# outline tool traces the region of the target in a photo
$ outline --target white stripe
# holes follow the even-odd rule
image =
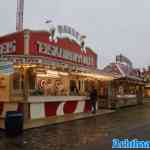
[[[74,113],[77,113],[84,112],[85,105],[85,101],[79,101],[78,103],[77,101],[77,106]]]
[[[124,78],[125,76],[125,75],[124,71],[120,68],[119,64],[116,64],[117,67],[121,73]]]
[[[67,102],[64,102],[60,103],[56,111],[56,114],[57,116],[64,115],[64,110],[63,112],[64,104]]]
[[[30,104],[30,114],[31,112],[30,116],[31,114],[31,119],[45,118],[46,117],[45,114],[45,110],[44,103],[39,103],[37,104],[33,103],[35,104]]]

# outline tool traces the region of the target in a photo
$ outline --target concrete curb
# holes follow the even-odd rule
[[[115,110],[104,110],[106,111],[102,110],[104,111],[100,111],[95,114],[90,113],[86,113],[72,114],[66,114],[68,115],[57,117],[59,116],[55,117],[50,117],[45,119],[31,120],[25,123],[24,129],[28,129],[40,127],[45,126],[51,125],[58,124],[66,122],[73,121],[77,120],[90,118],[93,117],[102,115],[107,114],[109,114],[115,112]]]
[[[101,109],[103,110],[99,110],[96,114],[88,113],[71,114],[67,114],[63,116],[58,117],[58,116],[41,119],[29,120],[24,123],[24,130],[35,128],[44,127],[42,126],[47,126],[51,125],[58,124],[66,122],[73,121],[77,120],[90,118],[93,117],[102,115],[107,114],[109,114],[115,112],[115,110],[111,110]],[[0,129],[4,129],[5,128],[4,125],[4,119],[0,119]]]

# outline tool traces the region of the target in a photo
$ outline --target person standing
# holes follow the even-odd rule
[[[96,113],[96,108],[97,94],[97,89],[96,91],[95,87],[92,87],[90,94],[90,99],[93,111],[92,112],[92,113]]]

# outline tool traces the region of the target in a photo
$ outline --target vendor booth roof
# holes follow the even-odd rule
[[[140,75],[141,75],[140,70],[132,68],[124,64],[118,63],[112,63],[110,64],[103,69],[104,72],[111,73],[114,75],[118,76],[118,79],[124,80],[127,79],[131,81],[132,80],[139,81],[137,82],[141,82],[145,83],[144,82]]]

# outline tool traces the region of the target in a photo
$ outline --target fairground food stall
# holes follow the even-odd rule
[[[140,76],[140,72],[138,69],[134,69],[134,68],[123,61],[121,62],[112,63],[104,68],[105,72],[108,72],[113,74],[118,77],[112,81],[109,82],[108,91],[107,107],[111,108],[115,108],[127,106],[131,105],[142,104],[143,102],[144,87],[145,85],[144,81]],[[126,60],[127,59],[126,56],[124,59]],[[125,56],[122,56],[120,57],[124,57]]]
[[[84,45],[84,41],[82,40],[80,42],[73,39],[69,37],[63,37],[62,35],[66,30],[66,29],[78,38],[82,39],[79,34],[78,32],[69,27],[65,26],[59,26],[60,33],[61,31],[61,36],[57,37],[58,38],[54,37],[54,32],[50,33],[45,31],[37,31],[25,30],[22,32],[14,33],[1,37],[0,38],[0,46],[1,62],[11,62],[14,70],[13,74],[9,76],[9,98],[3,98],[0,95],[0,116],[4,118],[6,111],[11,110],[16,110],[24,112],[26,119],[35,119],[62,115],[70,113],[91,112],[91,107],[88,96],[90,90],[91,84],[96,86],[98,89],[98,84],[100,81],[111,80],[114,78],[113,77],[101,72],[102,71],[97,70],[97,56],[95,52],[89,48]]]
[[[144,97],[147,98],[148,101],[150,97],[150,66],[147,67],[149,68],[144,68],[142,72],[142,75],[146,84],[145,83],[144,92]]]

